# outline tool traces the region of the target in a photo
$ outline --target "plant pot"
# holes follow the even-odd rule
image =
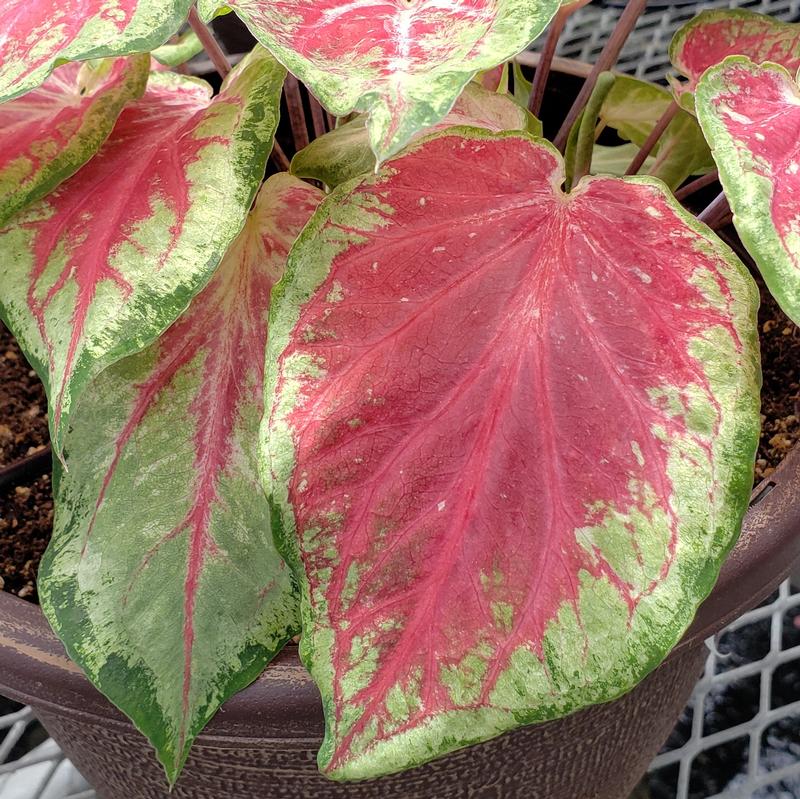
[[[632,692],[613,702],[587,709],[560,720],[517,730],[400,775],[357,784],[334,784],[317,773],[316,754],[324,725],[318,692],[291,647],[281,654],[254,684],[227,702],[198,739],[181,780],[170,795],[150,746],[125,718],[97,692],[65,654],[37,606],[0,592],[0,693],[31,705],[50,733],[104,799],[251,799],[304,797],[370,799],[523,799],[626,799],[672,727],[691,692],[706,656],[704,639],[766,597],[789,572],[800,551],[800,448],[795,447],[775,473],[755,490],[739,542],[726,563],[716,588],[700,609],[691,629],[665,662]]]
[[[379,799],[626,799],[668,734],[691,693],[706,658],[705,639],[770,594],[800,556],[800,444],[769,479],[755,489],[739,543],[726,562],[717,586],[701,607],[690,630],[664,663],[631,692],[616,701],[584,710],[563,719],[517,730],[399,775],[361,783],[337,785],[317,772],[316,755],[323,732],[322,708],[317,689],[298,660],[296,648],[288,647],[255,683],[228,701],[198,738],[180,780],[171,794],[150,746],[126,718],[99,693],[68,658],[38,607],[0,591],[0,694],[29,704],[54,738],[103,799],[289,799],[296,797]],[[570,103],[589,66],[557,59],[548,91],[557,106]],[[533,54],[522,54],[521,62],[532,66],[539,58]],[[544,120],[552,128],[559,120]]]

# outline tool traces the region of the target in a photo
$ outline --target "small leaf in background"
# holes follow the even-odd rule
[[[509,62],[505,61],[497,66],[479,73],[475,76],[474,80],[484,88],[490,91],[501,93],[508,93],[509,89]]]
[[[48,196],[18,214],[0,233],[0,312],[47,387],[53,448],[60,454],[64,427],[73,403],[92,378],[110,364],[145,347],[173,322],[210,278],[226,250],[240,230],[263,174],[279,112],[280,92],[285,70],[260,47],[229,76],[220,95],[211,100],[208,83],[170,73],[152,73],[144,96],[124,109],[111,135],[95,157]]]
[[[321,690],[328,724],[319,764],[334,779],[357,779],[395,772],[525,723],[560,717],[586,705],[617,698],[649,673],[683,635],[739,532],[749,493],[759,426],[758,294],[752,279],[730,250],[677,204],[659,182],[647,177],[583,179],[569,196],[562,193],[563,163],[551,145],[519,134],[495,135],[472,129],[444,133],[419,142],[376,174],[337,189],[321,207],[291,253],[285,278],[274,291],[266,383],[268,424],[261,428],[276,537],[302,583],[304,630],[300,653]]]
[[[677,95],[681,97],[682,106],[691,105],[691,100],[681,95],[693,93],[703,73],[710,67],[722,62],[729,55],[743,55],[758,63],[768,61],[783,65],[794,74],[800,67],[800,24],[786,23],[768,16],[743,9],[722,9],[703,11],[677,31],[670,46],[670,58],[674,67],[688,79],[688,83],[672,82]]]
[[[182,65],[203,51],[203,46],[194,31],[189,30],[180,36],[177,41],[166,44],[151,52],[156,61],[164,66],[174,68]]]
[[[730,57],[704,74],[696,89],[696,109],[705,134],[710,142],[726,197],[734,214],[734,224],[749,253],[753,256],[770,291],[786,314],[800,325],[800,134],[800,90],[794,80],[784,68],[773,64],[756,65],[744,57]]]
[[[375,170],[376,160],[370,146],[366,118],[359,117],[321,136],[294,156],[291,166],[292,173],[300,177],[317,179],[333,188],[354,177]],[[475,126],[495,131],[512,130],[527,130],[536,135],[541,135],[541,123],[508,95],[487,89],[475,82],[470,82],[465,88],[448,115],[436,125],[423,131],[414,138],[453,126]]]
[[[74,173],[95,154],[111,132],[119,114],[126,103],[141,96],[144,91],[149,71],[149,57],[145,54],[129,58],[105,59],[97,62],[71,63],[61,66],[38,88],[19,98],[0,105],[0,128],[5,133],[0,141],[0,226],[24,206],[42,197]]]
[[[56,485],[57,507],[54,536],[40,572],[39,585],[44,610],[70,654],[100,690],[124,711],[153,743],[172,783],[177,777],[195,737],[227,697],[249,684],[299,628],[298,601],[289,571],[275,549],[270,532],[269,508],[258,477],[257,439],[263,407],[263,374],[270,290],[283,271],[289,248],[323,196],[318,190],[285,174],[272,177],[263,187],[253,210],[208,287],[195,298],[186,313],[151,347],[112,366],[97,378],[78,404],[66,440],[69,472],[60,471]]]
[[[610,146],[595,144],[592,155],[591,170],[592,174],[601,174],[617,176],[623,176],[640,148],[632,143]],[[655,160],[652,156],[648,156],[641,171],[646,174],[653,167]]]
[[[616,130],[621,138],[632,142],[639,147],[644,144],[648,136],[673,100],[671,93],[663,87],[625,75],[619,75],[605,101],[600,112],[600,118],[607,126]],[[713,159],[698,122],[690,113],[681,109],[671,121],[653,151],[654,160],[647,173],[661,179],[674,190],[691,175],[713,169]]]
[[[402,149],[416,133],[439,122],[451,108],[462,89],[478,71],[489,69],[519,53],[541,33],[559,7],[559,0],[472,0],[468,3],[442,3],[437,0],[391,3],[375,0],[347,4],[337,0],[233,0],[227,3],[247,24],[254,36],[311,89],[328,111],[341,118],[355,111],[367,113],[371,146],[379,162]],[[207,1],[200,9],[207,16],[215,4]]]
[[[77,61],[149,51],[163,44],[187,18],[192,0],[43,0],[3,0],[0,10],[0,102],[24,93],[40,85],[55,66],[64,61]]]

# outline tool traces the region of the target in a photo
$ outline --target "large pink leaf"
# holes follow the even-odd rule
[[[0,130],[4,131],[0,143],[0,226],[21,208],[44,195],[72,174],[94,155],[110,133],[121,110],[127,102],[140,96],[144,91],[149,70],[149,56],[142,55],[126,59],[110,59],[85,64],[69,63],[56,70],[43,86],[15,100],[0,105]]]
[[[800,322],[800,136],[800,91],[794,79],[782,67],[772,64],[757,65],[745,58],[731,57],[706,73],[697,88],[697,114],[716,160],[726,196],[734,213],[734,223],[746,247],[757,263],[770,290],[783,309],[793,320]]]
[[[616,698],[648,673],[681,637],[737,535],[749,492],[759,421],[759,373],[755,318],[758,293],[745,269],[716,237],[677,205],[658,180],[585,178],[569,196],[562,193],[563,163],[551,146],[520,134],[496,135],[465,129],[436,135],[389,162],[381,173],[335,191],[302,234],[273,298],[267,381],[269,421],[262,432],[278,539],[304,585],[302,655],[320,688],[328,720],[320,766],[335,779],[361,778],[392,772],[524,723],[561,716],[587,704]]]
[[[800,68],[800,25],[780,21],[767,16],[743,9],[706,10],[695,17],[677,32],[670,46],[670,59],[681,74],[688,78],[688,83],[682,85],[680,91],[693,92],[705,70],[723,61],[729,55],[744,55],[756,62],[770,61],[781,64],[794,73]]]
[[[54,536],[38,578],[43,608],[69,652],[101,691],[126,712],[153,742],[172,782],[176,779],[196,735],[227,697],[251,682],[298,628],[297,599],[290,575],[271,541],[268,504],[259,485],[256,444],[263,405],[263,375],[270,290],[283,271],[289,249],[321,197],[320,191],[284,174],[266,182],[243,230],[226,255],[209,286],[197,296],[185,314],[151,347],[114,365],[99,376],[78,403],[66,441],[69,471],[58,474]]]
[[[175,33],[187,16],[192,0],[4,0],[0,5],[0,102],[24,93],[40,85],[56,64],[64,61],[81,60],[149,51],[164,43],[171,34]]]
[[[186,307],[192,296],[204,286],[242,225],[263,174],[278,115],[280,89],[285,71],[260,47],[231,74],[220,95],[211,100],[209,84],[170,73],[152,73],[145,96],[125,108],[107,142],[88,164],[44,199],[16,215],[0,233],[0,312],[43,378],[50,401],[51,435],[57,453],[61,451],[64,425],[74,401],[91,379],[106,366],[152,342]]]
[[[371,145],[379,162],[402,148],[419,131],[436,123],[449,111],[461,90],[476,72],[496,66],[524,49],[545,27],[560,5],[559,0],[420,0],[411,3],[394,0],[229,0],[201,0],[200,9],[208,17],[220,4],[233,8],[245,21],[255,36],[294,74],[305,82],[328,110],[340,117],[355,111],[367,113]]]

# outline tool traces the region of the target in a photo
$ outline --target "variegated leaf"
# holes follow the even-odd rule
[[[675,34],[670,47],[670,59],[677,70],[688,79],[688,83],[679,84],[673,80],[673,85],[684,106],[692,107],[690,97],[706,69],[720,63],[729,55],[745,55],[757,63],[769,61],[781,64],[794,74],[800,67],[800,25],[785,22],[744,9],[720,9],[701,12]]]
[[[318,190],[285,174],[271,178],[263,187],[252,213],[207,288],[197,296],[186,313],[151,347],[112,366],[96,379],[77,405],[66,440],[69,470],[58,475],[54,536],[38,578],[44,611],[70,654],[100,690],[119,706],[153,743],[172,783],[177,778],[194,738],[226,698],[250,683],[299,627],[298,602],[291,578],[271,539],[268,504],[259,485],[256,444],[263,405],[263,374],[270,289],[283,272],[289,248],[322,197]]]
[[[548,719],[621,695],[651,671],[683,634],[736,538],[748,498],[759,425],[759,377],[755,285],[731,251],[650,178],[589,178],[565,196],[563,164],[552,146],[521,134],[498,135],[457,128],[422,141],[374,175],[336,189],[301,236],[273,298],[266,384],[269,423],[261,429],[276,536],[303,584],[301,654],[321,690],[327,725],[319,764],[337,780],[388,774],[522,724]]]
[[[188,15],[192,0],[2,0],[0,12],[0,102],[22,94],[40,85],[55,66],[65,61],[75,61],[149,51],[164,43],[177,30]]]
[[[144,91],[149,71],[149,56],[141,55],[128,58],[109,59],[81,64],[72,63],[59,67],[41,87],[24,96],[0,105],[0,129],[3,133],[0,143],[0,226],[23,207],[42,197],[75,172],[94,155],[109,135],[119,114],[126,103],[141,96]]]
[[[476,72],[493,67],[521,51],[543,30],[560,5],[559,0],[422,0],[413,3],[365,0],[343,3],[338,0],[232,0],[226,3],[239,14],[259,41],[307,85],[331,113],[341,117],[355,111],[369,113],[368,126],[371,145],[379,162],[402,149],[418,131],[436,124],[447,114],[464,86]],[[206,17],[219,2],[207,0],[200,7]]]
[[[800,324],[800,158],[800,90],[795,81],[784,68],[773,64],[758,66],[744,57],[729,57],[721,64],[709,70],[700,81],[696,93],[696,105],[698,116],[712,148],[725,194],[734,213],[734,223],[742,240],[757,264],[770,291],[788,316]]]
[[[169,73],[152,73],[144,98],[127,106],[106,143],[90,162],[46,198],[22,211],[0,233],[0,312],[44,381],[49,396],[52,442],[57,453],[61,453],[64,426],[75,400],[92,378],[110,364],[148,345],[186,308],[192,296],[206,284],[241,227],[263,175],[278,116],[280,92],[285,70],[261,47],[232,72],[219,95],[212,100],[207,83]]]
[[[356,176],[375,170],[376,161],[370,146],[366,118],[360,117],[342,125],[315,140],[294,156],[291,166],[292,173],[301,177],[318,179],[330,187],[334,187]],[[536,135],[541,135],[541,123],[507,94],[487,89],[475,82],[471,82],[466,86],[448,115],[437,124],[414,137],[453,126],[468,125],[495,131],[512,130],[527,130]]]

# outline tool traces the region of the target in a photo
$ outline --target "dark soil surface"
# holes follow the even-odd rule
[[[49,473],[38,477],[0,487],[0,587],[33,601],[37,599],[35,581],[39,561],[48,543],[52,524],[53,506]],[[0,323],[0,440],[0,468],[45,449],[48,443],[47,406],[43,387],[35,373],[30,367],[9,332]]]
[[[762,431],[755,471],[757,481],[769,476],[800,436],[800,330],[785,316],[769,293],[761,286],[762,302],[759,314],[759,327],[761,342],[763,379],[762,400]]]

